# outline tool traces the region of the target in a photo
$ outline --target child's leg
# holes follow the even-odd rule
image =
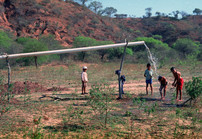
[[[176,91],[176,100],[178,100],[178,98],[179,90],[177,86]]]
[[[148,96],[148,84],[146,84],[146,93]]]
[[[162,88],[163,90],[162,86],[160,86],[159,91],[160,91],[161,99],[163,98],[162,93]]]
[[[165,85],[164,90],[164,99],[166,95],[166,89],[167,87]]]
[[[82,81],[82,94],[84,94],[84,85]]]
[[[182,100],[182,90],[181,89],[179,90],[180,94],[180,99],[178,100]]]
[[[86,86],[84,86],[84,95],[86,92]]]
[[[153,95],[153,87],[151,82],[150,86],[151,90],[151,95]]]

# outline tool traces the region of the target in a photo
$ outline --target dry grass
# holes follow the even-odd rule
[[[137,64],[125,64],[123,74],[126,76],[127,80],[125,87],[126,93],[123,100],[117,101],[116,99],[112,100],[113,109],[110,115],[110,121],[107,129],[94,124],[95,114],[87,104],[86,105],[87,100],[78,98],[84,98],[80,94],[80,78],[81,68],[84,64],[88,66],[89,84],[92,85],[98,82],[108,83],[112,87],[117,87],[117,77],[113,72],[120,67],[117,63],[94,64],[78,63],[76,64],[62,65],[54,65],[42,66],[37,69],[34,67],[25,67],[21,68],[17,67],[13,68],[12,73],[12,82],[30,80],[28,81],[37,82],[48,88],[61,86],[69,88],[69,91],[52,91],[38,92],[24,95],[24,94],[15,95],[14,98],[17,102],[8,104],[2,103],[0,104],[0,108],[6,107],[10,107],[9,111],[0,115],[0,138],[35,138],[35,133],[40,134],[36,137],[45,138],[201,138],[201,102],[199,102],[199,106],[193,109],[189,107],[177,108],[175,104],[174,97],[175,91],[171,89],[170,84],[168,89],[167,98],[165,101],[160,101],[158,89],[159,85],[155,76],[154,83],[155,92],[154,96],[145,96],[145,85],[143,75],[145,69],[145,65]],[[191,69],[186,66],[178,66],[185,80],[188,81],[193,75],[202,76],[200,72],[201,66],[200,64]],[[169,67],[163,67],[158,72],[167,77],[170,83],[172,82],[172,75],[169,70]],[[72,100],[60,101],[54,101],[50,98],[45,97],[40,100],[39,99],[42,95],[55,96],[62,98],[72,98]],[[75,116],[71,117],[70,113],[83,111],[80,118]],[[42,117],[39,125],[34,124],[33,120]],[[1,72],[4,76],[7,70],[2,70]],[[187,97],[184,92],[184,101]],[[116,93],[113,98],[116,98],[118,94]],[[71,111],[67,112],[71,106],[72,107]],[[24,101],[25,97],[30,99]],[[150,114],[148,110],[152,110]]]

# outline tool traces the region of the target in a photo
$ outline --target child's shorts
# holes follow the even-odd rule
[[[183,78],[180,78],[179,84],[178,82],[177,85],[177,90],[182,90],[184,82]]]
[[[146,84],[152,84],[152,79],[148,79],[150,80],[146,80]]]
[[[82,87],[87,87],[87,82],[82,82]]]

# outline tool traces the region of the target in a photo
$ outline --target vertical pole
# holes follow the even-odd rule
[[[34,57],[35,63],[36,68],[38,68],[37,57],[37,56]]]
[[[7,91],[8,99],[8,103],[10,100],[10,89],[11,75],[11,70],[8,57],[7,55],[6,60],[8,68],[8,91],[7,89],[8,93]]]
[[[123,63],[125,58],[126,50],[128,45],[128,41],[126,41],[126,46],[124,47],[124,51],[122,59],[120,66],[120,74],[118,74],[119,88],[119,99],[123,98],[122,97],[122,93],[121,82],[121,71],[123,67]]]

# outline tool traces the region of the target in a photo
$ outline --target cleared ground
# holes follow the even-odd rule
[[[163,66],[157,71],[161,75],[167,77],[169,84],[166,100],[160,101],[160,95],[158,90],[159,84],[155,75],[154,80],[154,96],[145,96],[145,80],[143,76],[145,69],[145,65],[141,64],[124,64],[123,73],[126,77],[126,83],[124,87],[125,93],[123,100],[115,100],[118,96],[118,82],[115,74],[115,70],[119,69],[119,63],[100,63],[96,64],[80,63],[73,63],[63,64],[56,63],[52,64],[40,66],[37,70],[35,67],[16,67],[12,68],[13,97],[10,104],[2,100],[0,105],[1,111],[9,107],[9,111],[1,112],[0,121],[0,137],[15,138],[62,138],[201,138],[201,104],[200,99],[196,107],[176,107],[183,102],[175,102],[175,89],[171,87],[173,80],[173,76],[169,71],[171,65]],[[115,92],[111,93],[110,110],[108,116],[107,127],[103,126],[104,121],[102,116],[96,113],[88,103],[90,99],[94,99],[89,95],[81,96],[81,85],[80,78],[81,70],[84,65],[88,67],[89,84],[88,91],[90,91],[91,86],[99,84],[108,84],[110,88],[115,88]],[[202,68],[201,63],[193,65],[173,65],[178,68],[186,82],[190,80],[193,76],[202,77]],[[184,88],[183,90],[183,101],[188,99]],[[1,70],[1,74],[5,76],[5,83],[7,70]],[[41,117],[40,123],[35,122]]]

